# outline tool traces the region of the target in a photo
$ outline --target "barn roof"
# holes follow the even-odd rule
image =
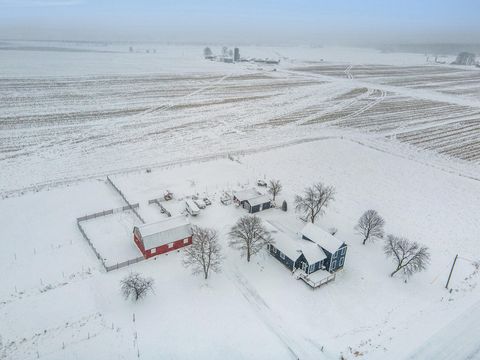
[[[336,252],[344,243],[344,242],[336,238],[332,235],[319,227],[309,222],[301,231],[302,235],[317,244],[322,248],[332,254]]]
[[[274,246],[292,260],[295,261],[303,254],[305,258],[310,265],[324,260],[326,256],[324,252],[317,244],[303,240],[297,236],[291,236],[284,232],[272,223],[267,221],[266,226],[272,237],[274,242]]]
[[[166,219],[152,223],[141,225],[136,227],[140,233],[145,249],[149,249],[174,242],[175,241],[187,238],[192,235],[192,231],[190,223],[186,217],[182,215],[171,217]]]

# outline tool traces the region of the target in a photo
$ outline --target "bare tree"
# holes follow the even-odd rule
[[[273,201],[275,201],[276,196],[281,192],[283,187],[280,181],[281,180],[270,180],[268,186],[268,191],[273,197]]]
[[[329,204],[335,197],[335,190],[333,186],[326,186],[321,183],[318,183],[306,188],[303,196],[297,195],[295,197],[295,207],[296,211],[303,213],[305,218],[313,223],[318,215],[322,215]]]
[[[360,218],[357,225],[355,227],[358,233],[364,237],[363,242],[364,246],[368,239],[384,238],[384,227],[385,223],[384,219],[380,216],[376,210],[366,210]]]
[[[153,291],[154,280],[150,278],[144,278],[138,273],[131,272],[128,276],[121,280],[121,289],[122,293],[127,300],[130,296],[135,302],[143,298],[147,295],[149,291]]]
[[[384,251],[387,257],[392,257],[396,264],[396,268],[390,275],[392,278],[398,271],[403,270],[404,274],[408,277],[425,269],[429,263],[430,259],[430,255],[427,247],[421,246],[416,242],[412,242],[405,238],[399,237],[392,235],[388,235],[384,248]]]
[[[257,253],[266,245],[272,243],[272,239],[270,234],[263,225],[261,219],[256,216],[245,215],[239,219],[235,225],[231,229],[229,233],[230,239],[229,246],[237,249],[242,252],[242,256],[246,256],[249,263],[251,256]]]
[[[221,263],[223,258],[221,254],[221,247],[218,241],[218,236],[216,230],[209,228],[205,228],[194,226],[192,228],[193,233],[192,244],[185,248],[185,253],[183,261],[184,266],[192,268],[192,273],[194,274],[203,273],[205,279],[207,279],[210,271],[218,272],[220,271]]]

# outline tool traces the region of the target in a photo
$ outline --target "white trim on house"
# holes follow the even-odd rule
[[[335,260],[331,261],[330,268],[330,270],[334,269],[336,266],[337,262],[338,261]]]

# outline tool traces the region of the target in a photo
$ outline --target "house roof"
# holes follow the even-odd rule
[[[157,222],[141,225],[136,227],[140,233],[145,249],[149,249],[174,242],[175,241],[187,238],[192,235],[192,231],[190,223],[186,217],[182,215],[171,217]]]
[[[292,260],[295,261],[303,254],[305,258],[310,265],[323,260],[327,257],[324,252],[317,244],[304,240],[297,236],[291,236],[284,232],[278,227],[267,221],[266,226],[272,237],[274,242],[274,246]]]
[[[260,194],[253,188],[249,189],[234,192],[233,195],[241,202],[255,198],[260,196],[262,194]]]
[[[344,242],[336,238],[332,235],[319,227],[309,222],[301,231],[302,235],[317,244],[322,248],[332,254],[336,252],[340,248],[341,248]]]

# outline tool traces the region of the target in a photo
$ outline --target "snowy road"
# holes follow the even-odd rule
[[[480,359],[480,302],[478,302],[459,317],[450,323],[444,328],[435,334],[422,346],[408,358],[412,360],[420,359],[424,360],[428,359],[443,360],[457,359],[458,360],[467,360]]]

